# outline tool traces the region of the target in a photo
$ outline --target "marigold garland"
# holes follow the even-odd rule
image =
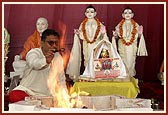
[[[119,32],[121,37],[120,38],[123,44],[127,45],[127,46],[131,45],[134,41],[135,39],[135,35],[137,31],[136,28],[136,23],[132,18],[131,21],[132,26],[133,24],[133,29],[131,33],[132,34],[131,38],[129,42],[125,42],[127,41],[123,38],[123,28],[122,27],[125,21],[125,19],[122,19],[119,26]]]
[[[98,18],[95,18],[95,19],[97,23],[97,27],[95,35],[92,41],[89,40],[87,36],[85,27],[86,23],[88,20],[88,18],[85,18],[82,23],[82,30],[84,38],[86,41],[86,42],[91,44],[95,42],[100,31],[100,22]]]

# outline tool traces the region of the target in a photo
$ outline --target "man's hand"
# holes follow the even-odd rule
[[[45,58],[46,56],[46,61],[49,65],[54,57],[54,53],[55,49],[51,49],[46,53]]]

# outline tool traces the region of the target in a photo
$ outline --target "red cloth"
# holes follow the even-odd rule
[[[25,92],[21,90],[12,90],[9,94],[9,102],[12,103],[20,101],[26,99],[24,98],[30,96]]]

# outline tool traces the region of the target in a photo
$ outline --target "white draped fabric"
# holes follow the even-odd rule
[[[109,40],[109,38],[107,36],[106,31],[105,33],[101,31],[99,33],[97,38],[95,42],[91,44],[86,42],[86,40],[84,38],[82,30],[82,22],[79,28],[79,32],[80,31],[79,35],[75,34],[74,36],[74,40],[73,47],[72,46],[70,57],[69,62],[67,66],[66,73],[67,74],[73,79],[79,76],[80,76],[81,59],[81,45],[80,40],[82,40],[83,44],[83,48],[84,62],[85,68],[91,55],[92,50],[99,41],[103,39]],[[92,27],[94,33],[96,32],[96,29],[97,27],[93,28]],[[104,26],[101,22],[101,27]],[[94,38],[90,38],[91,41]],[[94,35],[96,34],[92,34]]]
[[[105,46],[106,49],[108,48],[108,50],[110,54],[110,58],[119,58],[120,62],[120,76],[117,77],[120,78],[125,78],[127,76],[125,66],[122,60],[117,51],[112,45],[110,41],[106,40],[102,40],[100,41],[99,42],[99,43],[95,45],[95,46],[92,50],[91,56],[87,66],[86,67],[86,68],[82,76],[85,77],[95,78],[94,65],[94,59],[98,59],[98,57],[102,49]],[[99,46],[100,46],[98,53],[95,55],[98,55],[94,57],[94,53],[95,49]],[[106,44],[107,44],[106,47],[105,44]]]
[[[123,43],[120,38],[119,40],[118,41],[118,50],[121,57],[123,61],[126,66],[126,68],[129,73],[127,73],[131,76],[135,76],[136,75],[135,66],[136,60],[136,56],[147,56],[148,54],[146,48],[146,46],[143,34],[140,34],[139,36],[138,31],[135,35],[135,39],[133,43],[132,44],[128,46],[124,44]],[[131,37],[131,32],[133,28],[133,27],[131,24],[130,27],[131,27],[129,32],[130,32],[128,37],[128,33],[125,27],[125,23],[124,22],[122,29],[123,27],[123,37],[126,41],[127,42],[131,39],[132,35]],[[112,43],[117,50],[116,40],[114,36],[112,38]],[[119,31],[119,27],[120,25],[118,24],[115,29],[116,29],[117,35],[120,37],[121,37]],[[136,22],[136,29],[137,31],[139,26]],[[138,43],[138,38],[140,38],[139,41],[139,46]]]

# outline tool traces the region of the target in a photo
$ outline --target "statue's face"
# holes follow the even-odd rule
[[[43,18],[39,18],[36,23],[36,26],[37,30],[40,34],[45,30],[48,28],[48,24],[47,19]]]
[[[134,14],[131,9],[125,9],[123,13],[122,14],[123,18],[127,19],[125,20],[131,20],[129,19],[133,18]]]
[[[89,19],[91,19],[95,17],[96,15],[96,13],[94,9],[92,8],[87,8],[85,12],[85,16]]]

